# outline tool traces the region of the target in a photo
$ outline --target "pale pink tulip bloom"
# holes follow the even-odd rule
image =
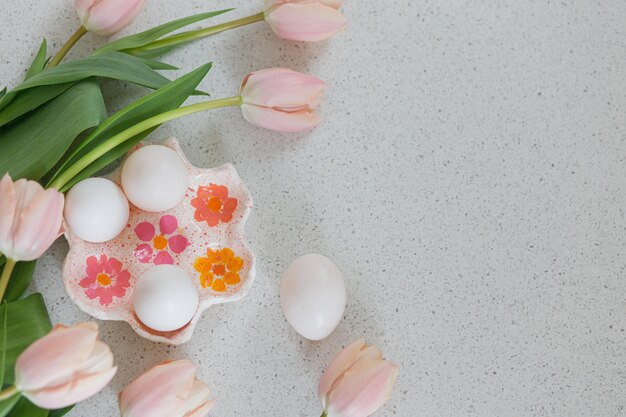
[[[154,367],[143,374],[126,387],[120,394],[119,398],[121,417],[205,417],[215,403],[210,398],[211,392],[207,385],[195,377],[197,366],[189,360],[179,360],[171,362],[164,362]]]
[[[318,392],[327,417],[366,417],[371,415],[389,400],[398,372],[398,367],[392,363],[383,359],[382,353],[377,347],[366,345],[364,340],[360,339],[348,346],[334,358],[325,371],[320,381]]]
[[[47,335],[30,345],[18,358],[15,369],[16,373],[15,386],[30,401],[41,408],[54,409],[62,408],[82,401],[101,391],[111,380],[118,369],[113,366],[113,356],[108,346],[98,339],[98,327],[96,323],[88,322],[69,327],[58,325]]]
[[[246,76],[241,86],[241,96],[243,101],[242,110],[245,119],[254,125],[277,131],[292,132],[312,128],[320,122],[319,116],[315,113],[315,109],[319,105],[322,93],[326,86],[323,81],[315,77],[283,68],[273,68],[254,72]]]
[[[75,9],[78,15],[82,25],[87,31],[100,35],[105,36],[111,35],[121,30],[130,24],[141,10],[144,0],[75,0]]]
[[[0,252],[6,257],[15,261],[30,261],[40,257],[62,233],[62,227],[64,198],[63,194],[53,189],[44,190],[42,186],[36,182],[23,179],[14,182],[7,173],[0,181]]]
[[[342,5],[342,0],[266,0],[265,19],[276,34],[280,37],[288,40],[313,42],[328,39],[345,28],[348,19],[338,10]]]

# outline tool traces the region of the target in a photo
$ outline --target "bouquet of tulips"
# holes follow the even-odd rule
[[[245,76],[236,95],[187,105],[183,104],[192,95],[207,96],[196,88],[212,68],[210,62],[173,81],[160,73],[175,68],[161,59],[170,52],[199,39],[264,20],[279,37],[294,41],[321,41],[343,30],[347,22],[340,10],[342,0],[266,0],[264,9],[257,14],[189,31],[189,27],[229,13],[233,9],[208,12],[185,17],[109,43],[82,58],[64,63],[65,54],[87,33],[109,36],[128,26],[140,12],[144,0],[74,0],[80,24],[65,44],[50,58],[44,39],[21,84],[0,92],[0,281],[0,417],[63,416],[73,405],[99,392],[115,375],[116,369],[110,348],[100,340],[95,322],[53,327],[41,294],[24,295],[32,277],[36,261],[63,232],[64,191],[115,162],[162,124],[190,114],[228,106],[239,106],[246,121],[262,128],[290,132],[312,128],[320,121],[315,111],[326,83],[314,77],[283,68],[262,69]],[[358,341],[347,347],[331,364],[320,381],[319,394],[327,417],[366,417],[387,401],[398,369],[384,359],[379,349]],[[214,403],[207,385],[195,378],[196,366],[188,360],[159,364],[135,380],[119,396],[122,417],[205,417]],[[99,77],[135,84],[153,91],[110,116],[105,107]]]

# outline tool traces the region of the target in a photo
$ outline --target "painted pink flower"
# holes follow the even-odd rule
[[[114,298],[123,298],[130,285],[130,273],[124,269],[122,263],[114,258],[109,258],[103,254],[98,258],[94,256],[88,257],[86,261],[86,277],[80,281],[80,286],[85,289],[85,293],[89,299],[99,298],[100,305],[106,306],[112,303]]]
[[[169,215],[165,215],[160,218],[159,225],[159,235],[156,234],[156,230],[153,224],[149,222],[143,222],[137,225],[134,230],[138,238],[145,243],[139,244],[135,249],[135,255],[138,260],[143,263],[148,263],[152,261],[155,265],[166,264],[175,264],[170,251],[176,254],[180,254],[189,246],[189,242],[187,238],[179,234],[168,237],[167,236],[175,233],[178,227],[178,222],[175,216]]]
[[[191,200],[191,205],[196,209],[194,215],[195,220],[199,222],[206,222],[208,226],[212,227],[216,226],[221,222],[227,223],[232,220],[233,214],[237,207],[238,203],[237,199],[230,197],[228,188],[222,185],[210,184],[207,186],[199,186],[197,193],[197,197]]]

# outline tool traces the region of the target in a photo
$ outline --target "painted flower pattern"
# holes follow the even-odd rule
[[[130,285],[130,273],[124,269],[122,263],[114,258],[110,258],[103,254],[98,257],[94,256],[88,257],[86,261],[86,276],[80,281],[79,285],[84,288],[85,293],[89,299],[99,298],[99,301],[102,306],[107,306],[112,303],[114,298],[123,298]]]
[[[244,262],[241,257],[236,256],[232,249],[228,248],[214,250],[208,249],[205,257],[198,257],[194,263],[195,270],[200,273],[200,283],[203,288],[210,288],[217,292],[225,292],[228,286],[237,285],[241,280],[239,273],[243,269]]]
[[[231,221],[233,214],[237,207],[238,203],[237,199],[229,197],[229,192],[227,187],[220,185],[210,184],[207,186],[199,186],[196,198],[192,199],[191,204],[195,209],[194,217],[197,222],[206,222],[208,226],[213,227],[217,226],[221,222],[227,223]]]
[[[143,222],[137,225],[134,230],[138,238],[145,243],[139,244],[135,249],[135,256],[140,262],[145,263],[152,262],[157,265],[164,264],[175,264],[171,253],[180,254],[189,246],[189,242],[187,238],[180,234],[174,234],[177,230],[178,226],[178,222],[175,216],[169,215],[163,215],[159,221],[159,234],[157,234],[155,226],[149,222]]]

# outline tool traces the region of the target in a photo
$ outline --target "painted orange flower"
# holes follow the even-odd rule
[[[192,199],[191,204],[196,210],[194,216],[195,220],[199,222],[206,222],[208,226],[212,227],[216,226],[221,222],[229,222],[232,218],[238,203],[237,199],[228,197],[228,188],[222,185],[210,184],[207,186],[199,186],[196,198]]]
[[[232,249],[228,248],[218,249],[219,250],[208,249],[206,257],[198,257],[194,263],[194,269],[200,273],[200,282],[203,288],[211,288],[217,292],[225,292],[228,286],[236,285],[241,281],[239,273],[243,267],[244,262],[241,257],[236,256]]]

